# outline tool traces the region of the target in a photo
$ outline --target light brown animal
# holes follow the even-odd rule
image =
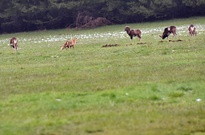
[[[18,50],[18,41],[16,37],[12,37],[10,40],[10,46],[16,50]]]
[[[141,33],[142,33],[139,29],[133,30],[134,29],[130,30],[132,29],[128,26],[127,27],[126,25],[125,30],[130,37],[130,39],[134,39],[132,38],[136,36],[140,39],[138,40],[141,40]]]
[[[69,48],[73,47],[74,49],[74,47],[77,42],[77,38],[75,38],[73,39],[65,42],[65,43],[61,48],[61,50],[68,48]]]
[[[190,36],[196,36],[197,32],[196,31],[196,27],[192,24],[191,24],[188,29]]]

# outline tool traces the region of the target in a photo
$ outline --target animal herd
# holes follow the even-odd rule
[[[137,29],[132,29],[128,26],[126,26],[124,30],[126,31],[130,38],[131,39],[133,39],[133,37],[138,37],[140,41],[142,37],[141,36],[142,33],[141,30]],[[158,35],[163,39],[168,38],[170,34],[174,34],[172,35],[175,36],[178,34],[176,33],[177,29],[176,26],[169,26],[171,27],[166,27],[163,32],[162,35]],[[77,38],[75,38],[71,40],[67,40],[64,44],[60,49],[61,50],[68,48],[74,48],[74,47],[77,42]],[[18,50],[18,41],[16,37],[12,37],[10,40],[10,46],[16,50]],[[189,35],[192,36],[196,36],[197,32],[196,33],[196,28],[192,23],[188,28]]]
[[[171,27],[166,27],[163,32],[162,35],[158,35],[163,39],[168,38],[170,34],[174,34],[172,35],[175,36],[177,35],[176,31],[177,33],[177,29],[176,26],[169,26]],[[125,32],[126,31],[130,38],[131,39],[133,39],[133,37],[138,37],[140,41],[141,39],[141,34],[142,34],[141,30],[137,29],[132,29],[128,26],[126,26],[125,28]],[[196,36],[197,32],[196,31],[196,27],[192,24],[191,24],[188,29],[190,36]]]

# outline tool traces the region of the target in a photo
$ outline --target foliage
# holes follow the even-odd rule
[[[169,19],[183,17],[187,17],[199,15],[205,15],[205,4],[204,0],[162,0],[126,0],[128,1],[120,0],[100,0],[96,1],[90,0],[77,0],[73,1],[69,0],[41,0],[43,1],[27,0],[22,1],[20,0],[3,0],[0,4],[0,32],[11,32],[26,31],[48,29],[53,29],[69,27],[75,27],[76,18],[80,12],[86,12],[90,14],[94,17],[102,17],[106,18],[116,24],[123,23],[133,23],[140,22],[157,20],[162,19]]]

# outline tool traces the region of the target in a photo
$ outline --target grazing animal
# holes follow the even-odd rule
[[[132,29],[132,31],[128,25],[127,27],[126,25],[125,30],[130,37],[130,39],[134,39],[132,38],[136,36],[140,39],[138,40],[141,40],[141,31],[139,29],[135,30]]]
[[[172,32],[173,36],[174,36],[178,35],[176,33],[176,26],[171,26],[166,28],[165,28],[163,33],[161,37],[161,35],[159,36],[163,39],[168,38],[168,37]]]
[[[12,37],[10,40],[10,46],[16,50],[18,50],[18,41],[16,37]]]
[[[74,39],[66,41],[65,43],[61,48],[61,50],[68,48],[69,48],[73,47],[74,49],[74,47],[77,42],[77,38],[74,38]]]
[[[196,36],[197,32],[196,31],[196,27],[192,24],[191,24],[188,29],[190,36]]]

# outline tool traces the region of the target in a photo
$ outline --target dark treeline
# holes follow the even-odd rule
[[[0,7],[0,32],[2,33],[39,30],[46,29],[53,29],[69,27],[74,27],[79,26],[81,22],[84,23],[88,22],[88,20],[93,20],[93,18],[101,17],[105,18],[114,24],[131,23],[160,20],[196,16],[200,16],[205,15],[205,0],[125,0],[86,0],[1,0]]]

